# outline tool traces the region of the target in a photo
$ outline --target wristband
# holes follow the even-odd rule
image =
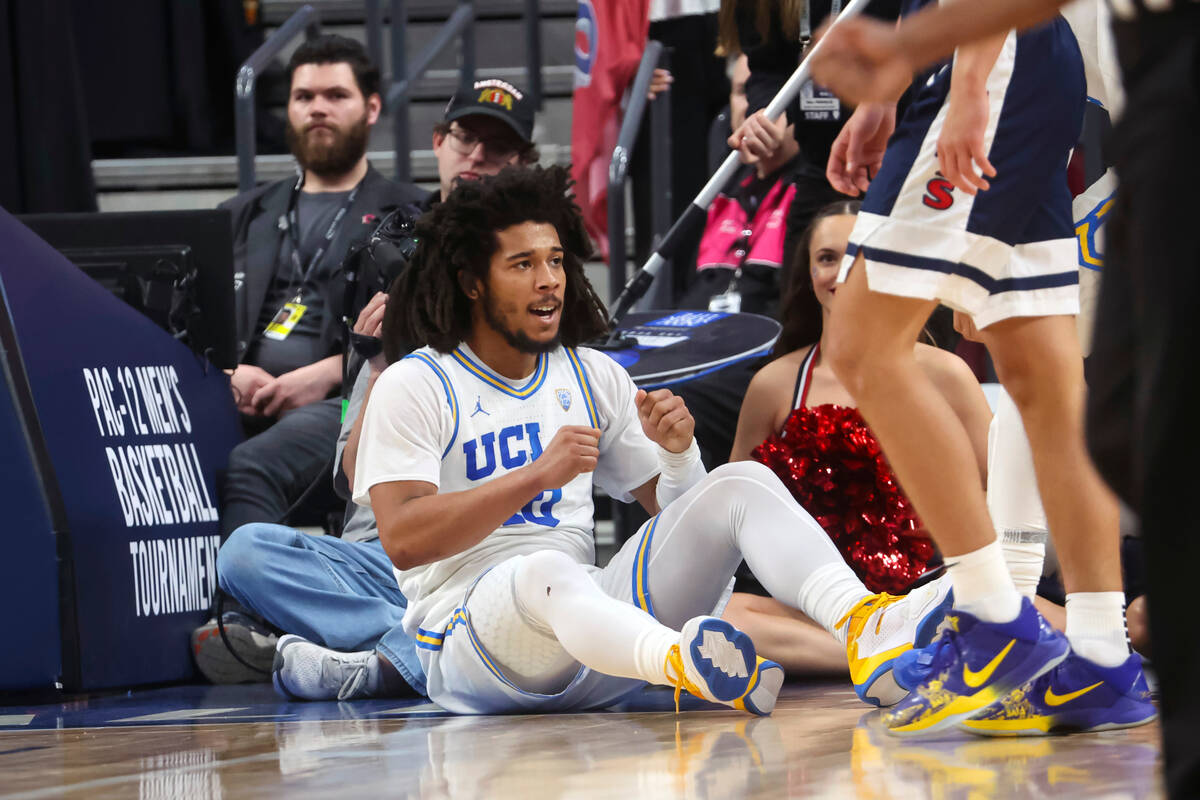
[[[656,488],[656,496],[660,510],[664,508],[695,485],[707,475],[696,440],[693,438],[687,450],[681,453],[672,453],[659,446],[658,453],[660,472]]]

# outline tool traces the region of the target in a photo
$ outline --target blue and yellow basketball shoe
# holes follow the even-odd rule
[[[682,628],[679,644],[670,648],[663,669],[668,682],[676,688],[675,699],[678,713],[680,693],[683,689],[698,697],[766,717],[773,711],[784,676],[783,668],[775,662],[758,657],[751,638],[727,622],[714,617],[702,616],[689,620]]]
[[[1068,655],[1068,642],[1044,621],[1027,598],[1022,598],[1020,612],[1014,621],[1003,623],[988,623],[962,611],[951,611],[945,618],[933,654],[928,677],[883,717],[884,726],[894,735],[919,735],[945,729],[977,715],[1016,688],[1050,670]]]
[[[939,640],[935,638],[925,646],[921,647],[914,644],[913,648],[897,656],[893,663],[893,678],[896,684],[905,692],[910,692],[923,682],[931,673],[934,656],[938,648]]]
[[[1104,667],[1072,653],[1050,671],[1012,691],[981,715],[961,722],[959,727],[973,733],[989,736],[1023,736],[1095,731],[1138,726],[1151,721],[1157,716],[1142,668],[1140,655],[1133,653],[1117,667]]]
[[[865,702],[878,707],[896,704],[908,694],[908,689],[899,687],[893,679],[892,669],[895,659],[915,646],[923,646],[931,640],[938,625],[953,603],[949,579],[944,576],[901,597],[884,593],[868,596],[855,605],[836,625],[840,628],[846,624],[846,647],[851,679],[858,697]]]

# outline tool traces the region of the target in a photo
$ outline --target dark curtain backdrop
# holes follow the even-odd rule
[[[262,41],[262,26],[247,24],[242,0],[69,0],[77,47],[90,136],[97,157],[129,157],[163,155],[196,155],[233,152],[233,101],[236,70]]]
[[[95,210],[96,202],[90,166],[91,151],[73,28],[63,22],[70,19],[71,0],[0,0],[0,109],[5,110],[0,115],[0,204],[11,213]]]
[[[248,22],[242,0],[0,0],[0,129],[0,205],[12,213],[89,211],[97,209],[90,162],[95,158],[233,153],[233,90],[238,67],[262,41],[261,24]],[[260,151],[276,149],[282,140],[282,124],[260,114]]]

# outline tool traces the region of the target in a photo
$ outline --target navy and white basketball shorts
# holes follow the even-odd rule
[[[880,171],[873,180],[852,233],[838,282],[844,282],[858,253],[862,252],[871,291],[938,301],[971,315],[979,328],[1007,318],[1078,313],[1078,254],[1066,168],[1081,129],[1087,87],[1079,47],[1067,23],[1060,17],[1042,27],[1018,36],[1010,33],[987,81],[990,110],[985,139],[988,156],[997,173],[989,188],[973,197],[955,189],[939,172],[936,148],[946,114],[951,75],[949,64],[927,76],[888,144]]]

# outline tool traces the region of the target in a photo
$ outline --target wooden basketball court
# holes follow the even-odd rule
[[[959,733],[928,740],[896,740],[881,730],[877,712],[860,703],[842,681],[787,684],[773,717],[758,718],[689,701],[676,716],[671,691],[651,689],[619,710],[585,714],[455,717],[424,701],[367,701],[348,703],[286,703],[266,685],[231,687],[172,687],[60,704],[0,708],[0,798],[232,798],[243,797],[334,798],[621,798],[875,798],[1161,798],[1158,724],[1125,731],[1048,738],[982,739]]]

